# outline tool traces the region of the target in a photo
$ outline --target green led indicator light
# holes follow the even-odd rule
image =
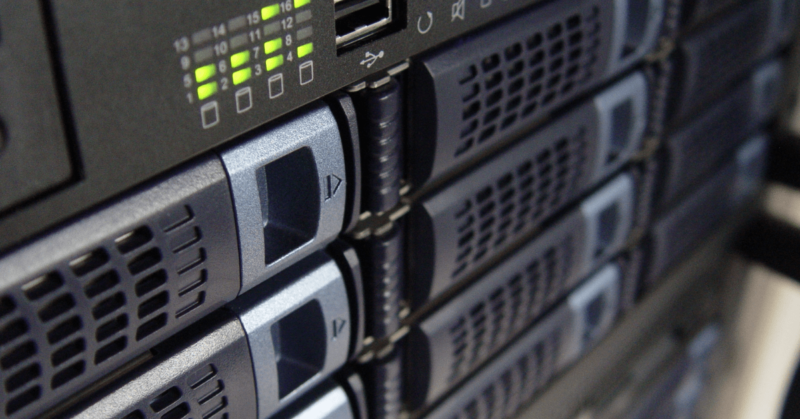
[[[217,92],[218,88],[217,82],[212,82],[200,86],[197,88],[197,92],[199,100],[203,100],[211,96]]]
[[[299,8],[308,4],[312,1],[310,0],[294,0],[294,8]]]
[[[284,59],[282,55],[277,55],[266,60],[266,71],[270,71],[282,65],[284,61]]]
[[[213,77],[216,73],[216,68],[214,64],[209,64],[198,68],[195,71],[195,76],[196,82],[201,83]]]
[[[232,75],[232,80],[234,85],[240,84],[250,79],[252,75],[251,69],[249,67],[244,69],[236,71]]]
[[[298,58],[301,58],[313,52],[313,43],[308,43],[297,47],[297,54]]]
[[[265,42],[264,45],[265,54],[269,54],[278,50],[282,47],[282,38],[275,38],[275,39]]]
[[[232,55],[230,59],[232,68],[236,68],[250,61],[250,52],[246,50]]]
[[[276,16],[280,13],[280,7],[277,3],[273,5],[267,6],[261,9],[261,19],[264,21]]]

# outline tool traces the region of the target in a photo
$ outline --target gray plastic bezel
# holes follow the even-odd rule
[[[608,333],[612,326],[619,308],[619,299],[621,280],[621,271],[617,264],[611,263],[606,265],[569,296],[566,304],[572,312],[573,320],[569,335],[564,339],[563,350],[560,359],[561,365],[565,366],[577,359],[594,343]],[[601,296],[606,301],[597,327],[589,332],[585,319],[584,312],[592,301]]]
[[[241,255],[242,293],[331,242],[342,229],[345,211],[347,178],[342,143],[337,122],[327,106],[317,103],[307,108],[297,116],[275,126],[247,141],[222,152],[221,157],[229,176],[236,215]],[[312,153],[318,180],[319,200],[308,205],[319,205],[319,217],[314,237],[270,263],[266,264],[265,228],[269,223],[269,216],[262,207],[261,197],[268,185],[260,177],[265,166],[302,148],[308,148]],[[342,182],[331,196],[326,196],[328,189],[326,176],[334,175]],[[310,170],[298,166],[297,171]]]
[[[661,26],[664,16],[664,0],[638,0],[647,2],[648,7],[646,21],[646,27],[640,43],[635,49],[625,57],[621,57],[625,41],[626,32],[628,28],[629,13],[628,3],[635,0],[615,0],[614,6],[614,26],[612,42],[609,53],[610,57],[606,73],[607,77],[623,70],[638,61],[655,47],[658,36],[661,31]]]
[[[172,173],[169,178],[147,185],[131,194],[61,228],[0,259],[0,296],[13,300],[16,309],[2,317],[4,328],[11,319],[23,319],[27,324],[27,332],[6,343],[5,350],[10,350],[29,339],[34,343],[37,352],[29,359],[5,370],[0,375],[2,381],[33,363],[39,363],[41,372],[35,380],[41,387],[41,397],[12,415],[16,417],[40,415],[49,408],[117,368],[236,297],[240,287],[234,218],[227,180],[221,164],[215,156],[206,156],[188,167]],[[55,367],[50,355],[79,340],[84,342],[84,349]],[[84,363],[83,371],[59,387],[52,389],[51,378],[75,363]],[[72,306],[43,322],[37,312],[66,297],[72,299]],[[65,322],[77,318],[80,326],[61,340],[51,343],[47,335]],[[54,276],[59,278],[61,285],[35,297],[27,296],[25,290]],[[150,234],[148,239],[124,251],[119,246],[123,238],[145,228]],[[88,272],[76,273],[73,266],[91,258],[98,252],[106,257]],[[87,291],[89,286],[109,274],[117,280],[94,294]],[[103,361],[95,361],[99,351],[121,341],[125,346]],[[142,294],[138,291],[137,284],[162,274],[162,283]],[[140,271],[133,272],[130,267],[133,262],[155,252],[159,256]],[[137,313],[137,308],[159,296],[162,306],[148,314]],[[160,328],[136,340],[137,329],[163,318]],[[92,311],[106,302],[120,300],[124,303],[99,317]],[[111,323],[125,326],[98,341],[97,331]],[[0,400],[4,412],[6,401],[18,396],[12,392],[2,392]],[[15,392],[31,388],[32,380]]]
[[[274,292],[270,288],[271,283],[266,283],[240,297],[228,306],[239,316],[248,339],[256,382],[259,418],[264,419],[293,401],[344,364],[348,359],[353,322],[350,316],[349,301],[343,275],[334,261],[325,253],[317,252],[280,274],[280,280],[294,278],[291,283]],[[323,368],[283,398],[279,398],[277,361],[272,336],[272,325],[315,299],[320,305],[326,334],[325,339],[326,344]]]
[[[611,255],[623,246],[633,225],[635,204],[635,184],[630,174],[624,173],[614,179],[581,203],[580,208],[587,231],[583,254],[584,260],[580,265],[584,270],[580,273],[584,275],[595,265],[597,260]],[[615,205],[617,206],[617,227],[614,231],[614,236],[609,245],[604,248],[602,254],[595,254],[598,242],[599,219],[601,212]]]
[[[591,104],[595,107],[597,118],[597,148],[591,173],[593,173],[592,182],[598,182],[605,178],[609,173],[619,167],[640,148],[648,121],[649,109],[647,80],[642,72],[635,72],[622,80],[599,93],[592,99]],[[607,164],[606,159],[610,150],[613,132],[613,112],[615,108],[626,101],[630,101],[632,105],[632,123],[626,143],[626,147],[620,153],[614,164]]]

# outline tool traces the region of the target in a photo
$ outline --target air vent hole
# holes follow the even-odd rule
[[[57,272],[51,272],[29,282],[22,286],[22,290],[27,298],[32,301],[35,301],[55,291],[65,283],[62,278]]]
[[[149,242],[154,237],[151,231],[147,226],[143,226],[121,236],[115,240],[116,245],[118,249],[122,254],[126,254],[141,247]]]
[[[70,267],[76,276],[83,276],[97,269],[106,264],[109,260],[109,255],[103,248],[98,248],[70,262]]]
[[[115,287],[121,281],[116,271],[112,270],[101,275],[87,283],[84,287],[84,292],[88,298],[93,298]]]
[[[50,344],[55,344],[78,331],[82,328],[82,321],[78,316],[74,316],[53,327],[47,334],[47,339]]]

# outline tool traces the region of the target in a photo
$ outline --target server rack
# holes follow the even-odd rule
[[[442,4],[418,0],[336,1],[332,4],[316,0],[125,3],[106,1],[9,1],[0,5],[0,168],[0,417],[274,417],[388,419],[452,416],[507,418],[537,403],[611,332],[657,324],[644,308],[678,295],[673,283],[694,284],[693,265],[718,268],[730,234],[757,202],[781,96],[797,13],[794,0],[691,1],[635,0],[458,1]],[[646,377],[639,401],[627,414],[677,409],[667,396],[703,358],[681,352],[690,341],[667,339],[670,356]],[[700,264],[697,254],[716,255]]]

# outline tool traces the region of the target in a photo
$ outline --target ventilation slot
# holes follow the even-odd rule
[[[54,272],[43,276],[23,285],[22,289],[26,297],[31,301],[35,301],[57,290],[64,284],[64,282],[60,275]]]
[[[83,276],[97,269],[106,264],[109,260],[109,254],[103,249],[97,249],[70,262],[70,267],[74,274],[78,276]]]
[[[97,342],[101,342],[111,337],[117,333],[125,329],[128,325],[128,319],[127,315],[123,314],[114,319],[101,325],[97,330],[95,334]]]
[[[4,296],[0,300],[0,318],[4,317],[12,312],[16,307],[16,305],[10,297]]]
[[[139,341],[149,336],[167,325],[167,313],[163,313],[146,322],[137,328],[136,336],[136,340]]]
[[[19,410],[37,401],[41,396],[41,386],[34,386],[15,397],[12,398],[7,402],[5,411],[8,416],[15,413]]]
[[[4,386],[7,393],[13,392],[39,377],[41,374],[41,367],[37,364],[32,364],[22,369],[5,380],[5,384]]]
[[[124,294],[121,292],[119,292],[97,304],[92,310],[93,317],[97,320],[101,319],[119,309],[124,306],[126,302]]]
[[[172,387],[157,396],[150,402],[150,406],[154,412],[158,413],[164,410],[179,400],[182,396],[181,390],[177,387]]]
[[[153,273],[138,281],[135,286],[135,291],[137,296],[141,297],[151,292],[167,283],[167,273],[163,269]]]
[[[209,364],[191,373],[191,374],[188,380],[191,389],[196,389],[213,379],[217,374],[217,370],[213,364]]]
[[[92,280],[84,286],[84,291],[87,297],[93,298],[117,286],[120,282],[120,278],[116,271],[109,271]]]
[[[53,352],[51,358],[51,362],[54,367],[57,367],[81,353],[85,350],[85,341],[82,339],[78,339],[74,341]]]
[[[180,318],[204,304],[205,300],[205,293],[206,292],[202,291],[197,294],[196,298],[187,305],[181,308],[176,311],[176,318]]]
[[[190,408],[188,404],[184,402],[179,405],[168,412],[162,416],[162,419],[181,419],[187,416],[190,412]]]
[[[150,229],[145,226],[143,226],[121,236],[115,240],[116,247],[122,254],[126,254],[137,249],[146,244],[154,237]]]
[[[65,294],[53,300],[38,312],[39,317],[43,322],[47,322],[67,312],[76,305],[74,298],[69,294]]]
[[[169,233],[191,222],[194,218],[194,212],[190,206],[187,205],[170,211],[160,220],[159,224],[161,228],[165,233]]]
[[[128,265],[129,272],[133,275],[136,275],[158,264],[162,259],[161,251],[157,248],[152,248],[132,260]]]
[[[97,365],[122,352],[127,346],[127,338],[123,336],[102,347],[96,351],[94,363]]]
[[[85,369],[85,361],[80,361],[71,365],[56,373],[53,377],[51,381],[51,388],[56,389],[62,386],[77,377],[84,373]]]
[[[1,329],[0,330],[0,348],[8,344],[14,340],[26,334],[29,330],[28,325],[23,319],[16,319]]]

